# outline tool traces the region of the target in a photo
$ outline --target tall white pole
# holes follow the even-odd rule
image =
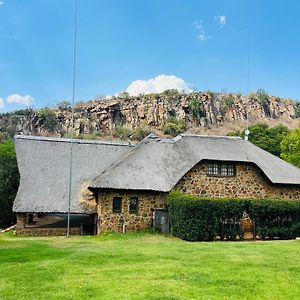
[[[77,31],[77,0],[75,0],[74,22],[74,30],[73,51],[73,68],[72,89],[72,102],[71,111],[72,109],[71,116],[71,136],[70,151],[69,172],[69,184],[68,203],[68,207],[67,226],[67,237],[71,236],[70,235],[70,214],[71,206],[72,186],[72,182],[73,160],[73,154],[74,132],[74,112],[75,98],[76,76],[76,53]]]

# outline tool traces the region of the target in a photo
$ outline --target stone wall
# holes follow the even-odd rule
[[[124,223],[126,227],[126,231],[131,231],[149,228],[152,224],[153,218],[153,208],[164,208],[168,194],[149,191],[100,191],[98,195],[98,215],[99,217],[98,232],[109,231],[113,231],[122,232]],[[138,197],[138,209],[137,213],[129,213],[129,204],[131,195]],[[113,197],[122,197],[122,208],[121,213],[113,213]]]
[[[16,232],[17,235],[34,236],[65,236],[67,235],[67,231],[66,227],[41,227],[34,225],[29,225],[27,222],[28,214],[24,213],[18,213],[16,217],[17,221],[17,225]],[[79,227],[72,227],[74,228],[70,228],[70,235],[80,235],[81,233],[81,228]]]
[[[259,168],[253,164],[247,163],[236,163],[236,174],[232,177],[225,177],[207,176],[207,162],[199,162],[196,166],[186,173],[176,186],[175,189],[187,194],[191,194],[196,196],[217,197],[257,198],[276,198],[300,200],[300,186],[272,184]]]
[[[38,227],[18,228],[17,226],[16,233],[17,235],[34,236],[66,236],[67,234],[67,229],[65,228],[36,228]],[[70,235],[80,235],[81,233],[81,229],[79,228],[70,228]]]

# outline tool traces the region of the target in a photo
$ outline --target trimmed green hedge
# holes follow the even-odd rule
[[[300,235],[300,201],[284,200],[260,199],[262,200],[250,200],[248,207],[248,212],[253,223],[253,235],[263,239],[267,237],[271,239],[277,237],[281,239],[289,239],[294,238]]]
[[[270,200],[260,199],[237,199],[196,197],[175,192],[169,195],[168,205],[170,214],[171,230],[174,235],[188,241],[211,241],[218,237],[222,240],[230,240],[243,239],[244,234],[241,222],[244,212],[248,213],[253,223],[253,236],[263,239],[267,237],[271,239],[277,237],[283,239],[294,238],[300,234],[300,201],[291,201],[274,199]]]

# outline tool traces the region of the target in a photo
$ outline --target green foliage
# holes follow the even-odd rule
[[[12,209],[13,202],[16,195],[19,183],[19,176],[14,145],[12,140],[6,140],[0,144],[0,228],[4,228],[9,226],[15,222],[15,218]]]
[[[261,89],[258,89],[256,93],[258,100],[260,104],[264,109],[266,114],[270,115],[269,114],[269,108],[270,98],[268,94],[265,90]]]
[[[282,239],[290,239],[295,238],[300,235],[300,201],[277,200],[271,199],[266,200],[253,200],[249,202],[249,206],[248,210],[250,217],[254,223],[253,230],[253,234],[254,236],[258,235],[260,239],[265,239],[267,237],[271,239],[275,237]]]
[[[170,216],[172,233],[179,238],[190,241],[210,241],[218,237],[222,240],[234,240],[243,238],[243,231],[241,226],[241,222],[244,212],[247,212],[254,223],[253,230],[253,235],[263,239],[267,237],[270,239],[276,238],[285,239],[290,239],[300,235],[300,201],[293,200],[263,199],[237,199],[213,198],[197,197],[181,194],[176,192],[170,194],[168,201]]]
[[[300,118],[300,102],[296,102],[295,106],[296,104],[295,113],[295,118]]]
[[[71,108],[71,103],[68,101],[62,101],[57,103],[57,107],[61,110],[70,110]]]
[[[131,138],[132,140],[136,140],[139,141],[143,139],[151,133],[150,130],[149,130],[143,126],[141,126],[141,125],[137,127],[132,130]]]
[[[41,110],[40,111],[38,114],[38,118],[40,127],[49,131],[50,132],[54,132],[58,124],[58,119],[57,121],[56,115],[52,110],[48,108],[45,108]]]
[[[128,92],[124,91],[120,93],[119,93],[117,97],[117,98],[121,98],[127,100],[129,100],[131,98]]]
[[[176,117],[170,117],[168,118],[167,118],[163,126],[163,130],[164,134],[167,134],[175,136],[185,131],[186,128],[185,123],[183,120],[175,118]]]
[[[170,90],[165,90],[162,94],[166,96],[175,96],[181,93],[176,89],[168,89]]]
[[[189,111],[192,115],[195,120],[199,120],[200,118],[205,116],[205,111],[204,111],[202,102],[200,102],[198,98],[193,97],[190,101],[188,106],[189,110]]]
[[[250,132],[249,139],[252,143],[261,148],[277,156],[281,156],[281,143],[285,136],[289,133],[289,129],[285,126],[281,124],[271,128],[265,123],[258,123],[249,127]],[[231,136],[239,136],[244,137],[244,131],[239,132],[232,132],[227,135]]]
[[[183,195],[179,193],[171,193],[168,200],[168,204],[170,215],[172,233],[176,236],[189,241],[213,241],[218,235],[221,240],[230,240],[243,239],[243,231],[241,225],[241,220],[244,212],[247,208],[247,200],[220,199],[196,197],[188,195]]]
[[[139,141],[143,139],[148,135],[150,134],[150,131],[143,126],[141,125],[133,129],[129,128],[124,126],[116,125],[112,132],[112,134],[113,136],[122,140],[135,140]]]
[[[234,105],[234,97],[231,95],[227,95],[223,97],[220,102],[220,108],[219,108],[221,115],[223,115],[224,116],[228,109],[233,107]]]
[[[299,127],[293,130],[289,133],[285,135],[281,143],[281,152],[282,150],[281,156],[283,159],[291,163],[300,168],[300,125]]]

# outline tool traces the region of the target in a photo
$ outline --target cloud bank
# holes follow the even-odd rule
[[[7,100],[7,103],[15,103],[24,105],[28,106],[34,102],[34,98],[29,95],[22,96],[22,95],[17,94],[13,94],[9,96],[8,96],[6,100]]]
[[[135,96],[140,94],[159,93],[160,93],[166,90],[175,89],[179,91],[191,92],[191,91],[188,86],[188,85],[183,79],[178,77],[174,75],[167,75],[161,74],[154,78],[152,78],[148,80],[136,80],[131,83],[126,90],[130,95]]]

